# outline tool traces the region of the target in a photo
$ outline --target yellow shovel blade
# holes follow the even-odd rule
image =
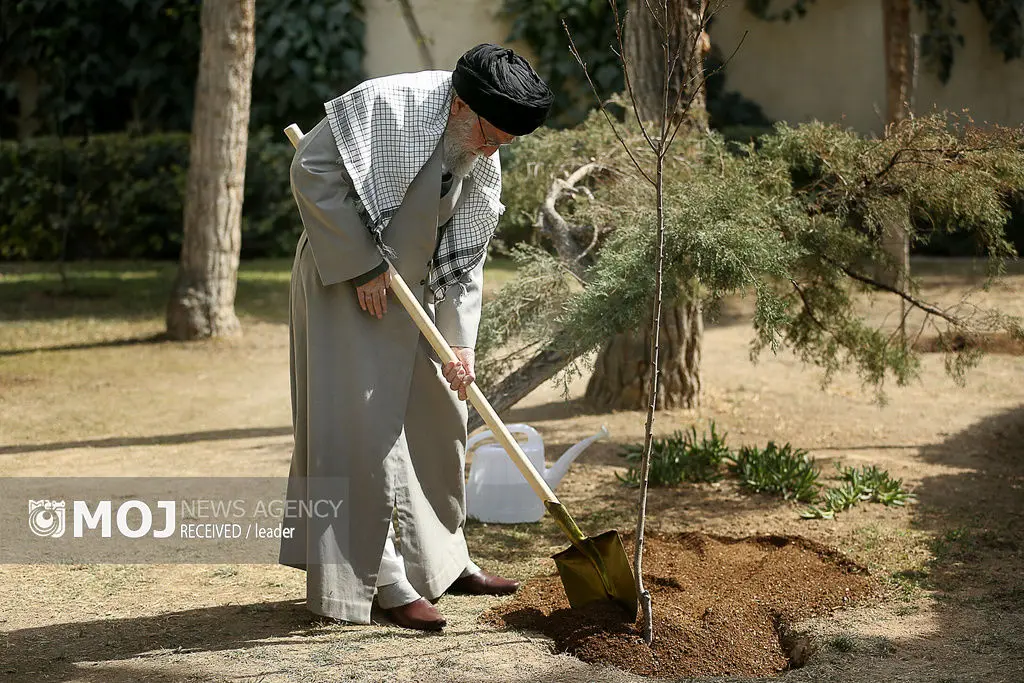
[[[594,537],[586,537],[553,556],[571,607],[578,608],[598,600],[611,600],[622,607],[631,621],[636,618],[638,607],[634,576],[618,533],[612,529]]]

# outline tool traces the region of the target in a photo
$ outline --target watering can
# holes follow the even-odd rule
[[[482,522],[501,523],[522,523],[539,521],[545,515],[545,505],[538,498],[521,472],[509,457],[505,448],[495,437],[492,431],[486,430],[470,438],[466,447],[467,454],[475,449],[467,487],[467,515]],[[543,438],[535,429],[525,424],[509,424],[506,429],[513,435],[532,465],[552,490],[556,488],[575,459],[596,440],[609,436],[605,426],[596,434],[572,446],[549,468],[545,467]]]

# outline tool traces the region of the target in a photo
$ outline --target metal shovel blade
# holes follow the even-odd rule
[[[638,605],[634,575],[618,533],[612,529],[593,537],[584,537],[561,504],[547,502],[549,512],[572,540],[571,546],[553,556],[567,597],[572,608],[579,608],[595,601],[610,600],[622,607],[631,621],[637,617]]]

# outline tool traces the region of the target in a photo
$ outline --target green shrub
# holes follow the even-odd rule
[[[742,486],[755,492],[779,495],[785,499],[806,502],[818,499],[799,515],[805,519],[833,519],[835,514],[849,509],[861,502],[875,502],[890,506],[903,506],[915,497],[904,489],[901,481],[875,466],[858,468],[836,466],[842,484],[820,491],[819,470],[806,450],[795,448],[789,443],[779,446],[771,441],[762,449],[755,446],[741,447],[735,456],[725,443],[725,434],[719,435],[712,421],[709,432],[698,438],[694,426],[685,432],[676,430],[670,437],[653,439],[648,483],[653,486],[673,486],[684,482],[715,482],[722,478],[722,463],[727,461],[729,471],[737,476]],[[643,444],[633,444],[626,447],[621,455],[630,463],[625,476],[615,473],[620,482],[631,487],[639,486]]]
[[[525,43],[537,57],[536,66],[556,96],[549,125],[571,126],[583,119],[597,103],[584,73],[567,48],[565,22],[581,55],[588,65],[588,70],[602,96],[621,91],[624,85],[622,70],[616,55],[609,47],[615,42],[615,23],[609,4],[603,1],[585,0],[502,0],[501,15],[510,22],[508,40]]]
[[[729,457],[729,469],[740,478],[741,485],[756,492],[780,495],[784,498],[807,502],[812,500],[817,492],[819,472],[814,462],[805,450],[794,448],[788,443],[780,447],[771,440],[764,449],[750,446],[742,447],[735,456]]]
[[[31,69],[37,79],[38,108],[28,117],[38,134],[188,131],[192,117],[201,38],[199,0],[4,0],[0,5],[3,48],[0,55],[0,137],[18,136],[19,74]],[[323,102],[358,84],[364,77],[362,66],[365,49],[364,0],[276,0],[256,3],[255,42],[250,129],[268,127],[278,132],[293,120],[308,128],[323,116]]]
[[[0,260],[53,260],[65,253],[67,260],[113,258],[177,258],[182,238],[183,202],[188,162],[189,136],[183,132],[139,137],[116,134],[77,139],[36,138],[20,143],[0,142]],[[243,211],[242,253],[245,258],[289,255],[302,228],[289,189],[290,143],[267,132],[253,135],[249,143]]]
[[[648,483],[655,486],[666,486],[677,485],[683,481],[696,482],[713,482],[721,479],[721,463],[729,454],[724,435],[719,435],[713,422],[710,426],[710,434],[706,433],[698,440],[695,428],[691,426],[688,432],[676,431],[666,439],[653,439]],[[640,464],[643,452],[643,444],[627,446],[623,455],[630,464],[625,477],[617,475],[620,481],[630,486],[640,486]]]
[[[903,506],[914,496],[902,488],[902,480],[892,478],[887,471],[881,470],[876,466],[865,466],[859,469],[850,467],[840,468],[841,478],[851,486],[860,492],[860,500],[867,502],[874,502],[889,506]]]
[[[818,504],[810,506],[800,516],[806,519],[833,519],[836,513],[844,511],[861,502],[874,502],[889,506],[903,506],[915,497],[903,488],[902,481],[891,477],[888,472],[881,470],[876,466],[864,466],[859,469],[851,467],[842,467],[836,463],[842,482],[841,486],[827,488],[823,493]]]

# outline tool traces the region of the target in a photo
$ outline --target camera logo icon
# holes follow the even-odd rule
[[[64,501],[44,500],[33,501],[29,500],[29,525],[31,532],[40,537],[59,538],[64,535],[66,526]]]

